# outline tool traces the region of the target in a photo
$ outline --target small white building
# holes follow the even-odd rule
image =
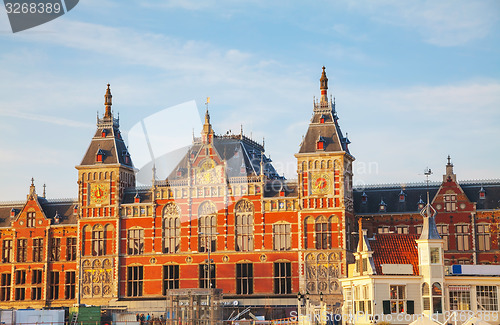
[[[396,234],[388,233],[375,235],[369,239],[360,224],[360,238],[358,248],[355,254],[356,263],[349,266],[349,276],[340,280],[344,294],[343,324],[371,324],[385,322],[392,324],[410,324],[423,315],[442,323],[461,324],[473,317],[491,324],[500,324],[498,293],[500,286],[500,265],[461,265],[445,266],[443,259],[443,241],[440,237],[429,205],[425,214],[422,235]]]

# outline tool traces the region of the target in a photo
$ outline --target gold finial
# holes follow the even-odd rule
[[[111,110],[112,100],[112,96],[110,90],[110,85],[108,82],[106,93],[104,97],[105,97],[105,111],[104,118],[110,118],[112,117]]]

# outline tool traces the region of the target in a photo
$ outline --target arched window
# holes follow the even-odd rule
[[[174,253],[179,251],[180,247],[180,210],[177,205],[172,203],[168,203],[165,207],[163,211],[163,253]]]
[[[212,252],[216,250],[217,228],[217,209],[214,203],[209,201],[206,201],[201,204],[199,208],[198,217],[199,217],[198,222],[198,252],[206,252],[209,248]]]
[[[144,253],[144,229],[138,227],[134,227],[130,229],[129,228],[127,235],[127,253],[130,255],[139,255]]]
[[[324,216],[320,216],[316,219],[315,226],[315,233],[316,245],[316,249],[329,249],[330,247],[329,225],[325,217]]]
[[[92,232],[92,256],[100,256],[105,255],[105,249],[104,240],[105,242],[104,233],[104,229],[102,225],[101,224],[97,224],[93,227]]]
[[[304,223],[304,248],[307,249],[313,249],[314,247],[314,236],[313,232],[314,230],[314,219],[309,216],[305,218]]]
[[[423,307],[423,310],[430,310],[430,291],[429,284],[427,283],[423,283],[422,286]]]
[[[253,229],[254,217],[254,208],[253,203],[247,200],[241,200],[236,204],[235,209],[235,251],[252,251],[254,247]]]
[[[432,284],[432,299],[433,309],[433,313],[442,313],[442,287],[440,283],[436,282]]]

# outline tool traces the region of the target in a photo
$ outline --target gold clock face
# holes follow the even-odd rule
[[[215,162],[211,159],[205,159],[200,165],[197,172],[197,177],[196,177],[198,185],[199,184],[207,184],[212,183],[214,182],[216,177],[215,168]]]
[[[97,204],[101,204],[107,200],[109,192],[108,186],[104,184],[92,184],[91,186],[90,195],[91,203]]]
[[[331,178],[329,174],[325,173],[313,173],[315,174],[311,174],[311,193],[314,194],[324,194],[329,192],[331,187]]]

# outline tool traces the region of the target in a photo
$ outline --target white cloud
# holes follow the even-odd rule
[[[346,4],[352,9],[369,15],[372,20],[386,24],[404,27],[408,29],[415,29],[423,38],[426,42],[440,46],[455,46],[462,45],[474,40],[483,38],[493,31],[494,25],[499,19],[500,7],[497,1],[492,0],[488,1],[445,0],[441,1],[426,0],[418,1],[406,1],[396,0],[374,1],[365,0],[363,1],[350,1]]]

